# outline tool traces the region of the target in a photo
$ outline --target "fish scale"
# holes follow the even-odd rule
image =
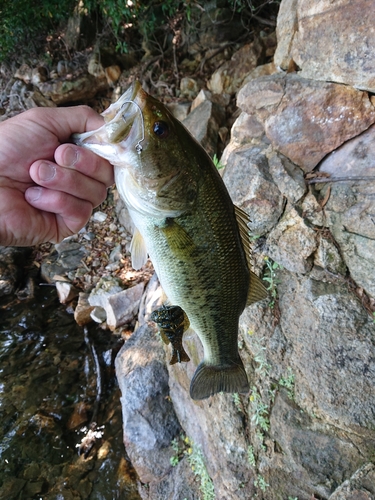
[[[181,307],[200,339],[204,349],[204,356],[191,381],[190,392],[192,399],[202,399],[219,392],[246,392],[249,388],[246,372],[238,352],[238,329],[239,317],[246,305],[266,297],[267,293],[260,279],[249,268],[249,235],[247,229],[248,216],[234,206],[220,175],[208,155],[181,123],[172,116],[165,106],[142,90],[139,83],[135,83],[126,93],[103,114],[107,122],[101,129],[75,137],[76,142],[105,157],[115,165],[115,181],[120,195],[125,202],[136,229],[131,246],[133,266],[137,268],[142,267],[149,255],[170,304]]]

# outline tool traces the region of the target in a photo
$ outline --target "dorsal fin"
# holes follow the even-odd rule
[[[242,242],[250,275],[250,281],[247,300],[247,306],[268,297],[268,293],[261,279],[251,270],[252,266],[251,255],[252,248],[250,238],[250,232],[248,225],[251,221],[247,213],[240,208],[234,205],[235,214],[237,221]]]
[[[132,262],[132,266],[135,270],[139,270],[147,261],[148,255],[145,243],[143,238],[141,234],[136,227],[133,236],[130,247],[131,258]]]

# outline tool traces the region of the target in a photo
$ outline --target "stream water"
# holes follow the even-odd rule
[[[135,473],[126,455],[122,440],[122,428],[121,409],[114,370],[114,358],[122,344],[122,340],[96,326],[86,330],[79,327],[64,306],[60,305],[53,287],[37,286],[33,299],[0,301],[0,499],[76,500],[80,499],[101,500],[123,499],[138,500]]]

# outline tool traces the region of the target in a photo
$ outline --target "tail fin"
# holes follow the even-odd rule
[[[192,399],[197,400],[204,399],[219,392],[241,393],[245,393],[249,391],[249,385],[246,373],[242,362],[239,357],[235,362],[223,366],[217,365],[211,365],[203,361],[198,367],[191,382],[190,389],[190,395]]]

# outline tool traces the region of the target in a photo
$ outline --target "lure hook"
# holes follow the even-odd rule
[[[142,136],[141,138],[136,145],[135,148],[138,154],[140,155],[143,149],[140,143],[144,141],[145,137],[144,119],[143,114],[143,113],[140,107],[136,102],[132,100],[127,100],[129,101],[124,101],[124,102],[122,106],[123,109],[124,105],[128,103],[133,104],[137,107],[139,111],[141,116],[142,128]],[[122,118],[126,124],[126,119],[124,114],[122,114]]]

